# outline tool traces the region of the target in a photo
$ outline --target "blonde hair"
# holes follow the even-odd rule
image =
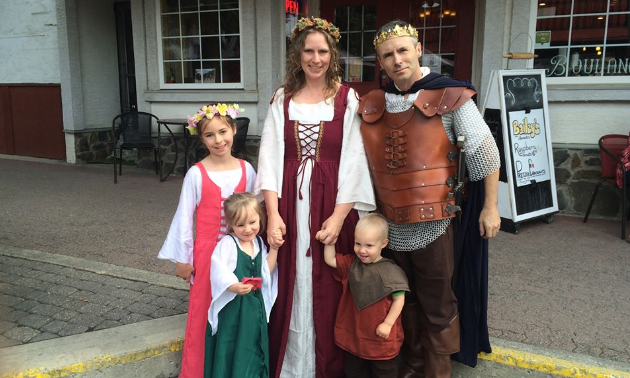
[[[223,205],[224,209],[226,223],[228,226],[228,232],[232,231],[232,226],[244,218],[248,209],[252,209],[259,215],[260,229],[259,233],[261,232],[264,224],[264,213],[261,205],[257,198],[251,193],[243,192],[245,193],[234,193],[225,200]]]
[[[209,119],[205,117],[201,120],[199,122],[197,126],[198,128],[198,135],[202,138],[205,127],[212,119],[217,118],[224,122],[225,124],[231,128],[233,132],[236,132],[237,126],[235,120],[231,117],[227,115],[224,116],[217,114],[211,119]]]
[[[373,234],[377,234],[382,241],[388,239],[388,231],[389,227],[387,222],[385,218],[380,214],[376,213],[370,213],[360,218],[356,225],[355,230],[364,232],[367,231]]]
[[[302,89],[306,83],[305,75],[301,65],[301,55],[304,49],[306,39],[309,34],[316,33],[321,33],[326,39],[330,52],[330,58],[329,67],[325,75],[326,81],[326,88],[325,95],[326,99],[334,97],[341,81],[342,70],[339,64],[339,54],[336,40],[328,33],[314,27],[308,27],[301,31],[297,32],[296,37],[292,39],[287,52],[286,74],[284,86],[286,94],[294,95]]]

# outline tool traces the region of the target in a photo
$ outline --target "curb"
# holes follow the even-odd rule
[[[159,319],[78,335],[0,349],[0,359],[3,363],[0,369],[0,378],[44,378],[81,377],[118,378],[175,377],[179,372],[186,315],[178,315],[173,317]],[[492,339],[493,354],[479,353],[480,364],[474,369],[457,364],[458,377],[475,377],[486,376],[515,377],[519,376],[538,377],[613,378],[630,378],[630,367],[626,364],[555,350],[544,349],[498,339]],[[505,371],[502,366],[512,368]]]
[[[141,322],[103,330],[0,349],[0,378],[44,378],[79,377],[120,378],[175,377],[179,374],[184,332],[187,314]]]
[[[124,279],[145,282],[150,284],[183,290],[189,290],[189,285],[181,279],[171,275],[156,273],[138,269],[119,266],[111,264],[74,257],[43,252],[14,247],[0,244],[0,256],[7,256],[34,261],[43,262],[77,269]]]
[[[553,376],[583,378],[630,378],[630,365],[609,360],[558,350],[547,349],[499,339],[491,338],[492,353],[488,354],[481,352],[478,357],[481,360],[518,368],[549,374]]]

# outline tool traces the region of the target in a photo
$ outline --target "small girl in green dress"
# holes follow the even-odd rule
[[[206,335],[204,378],[269,378],[269,357],[267,325],[272,306],[277,296],[277,273],[275,269],[278,249],[271,248],[268,253],[266,247],[258,235],[263,215],[260,203],[251,193],[234,193],[224,201],[225,219],[230,231],[217,245],[212,255],[210,276],[212,291],[212,300],[208,313],[208,324]],[[283,242],[281,232],[278,232],[277,239]]]

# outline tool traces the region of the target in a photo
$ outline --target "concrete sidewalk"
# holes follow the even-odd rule
[[[176,376],[185,316],[173,314],[185,312],[185,284],[173,276],[174,264],[156,259],[177,205],[182,177],[170,177],[164,184],[149,172],[125,167],[118,185],[113,185],[112,166],[75,166],[57,162],[15,160],[0,155],[0,336],[0,378],[15,377],[29,370],[32,376],[84,376],[159,377]],[[490,278],[489,323],[495,353],[480,356],[480,364],[475,370],[455,364],[454,377],[535,377],[542,376],[589,377],[630,377],[630,245],[618,237],[619,221],[592,219],[585,225],[575,217],[557,216],[551,225],[536,221],[522,224],[519,235],[501,233],[490,245]],[[70,360],[56,358],[60,349],[72,350],[72,345],[81,345],[81,351],[68,353]],[[154,374],[151,366],[158,367],[161,372]],[[87,347],[91,340],[98,347]]]

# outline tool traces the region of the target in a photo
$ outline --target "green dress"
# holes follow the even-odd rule
[[[204,371],[204,378],[269,378],[269,358],[267,320],[264,302],[261,290],[257,289],[245,295],[238,295],[220,310],[218,317],[218,329],[214,337],[209,323],[206,331]],[[261,277],[262,249],[261,238],[257,237],[260,252],[253,258],[241,250],[238,244],[232,235],[227,235],[233,238],[237,251],[237,265],[234,273],[240,282],[245,277]]]

